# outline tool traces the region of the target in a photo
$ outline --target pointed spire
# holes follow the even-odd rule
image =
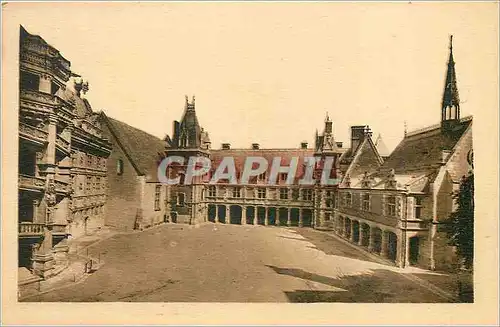
[[[456,75],[454,58],[453,57],[453,35],[450,35],[449,56],[447,67],[446,81],[442,101],[442,120],[459,119],[459,96],[458,92]]]
[[[407,135],[407,122],[405,119],[404,124],[404,137],[408,136]]]

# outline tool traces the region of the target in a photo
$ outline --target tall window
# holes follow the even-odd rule
[[[352,207],[352,194],[350,193],[346,193],[345,196],[345,201],[346,207]]]
[[[306,201],[311,201],[312,199],[312,190],[310,189],[303,189],[302,192],[302,199]]]
[[[86,179],[86,191],[90,191],[91,189],[91,187],[92,181],[90,176],[87,176]]]
[[[118,159],[117,162],[117,168],[116,166],[117,172],[116,170],[117,175],[122,175],[123,173],[124,168],[123,161],[122,159]]]
[[[415,218],[419,219],[420,217],[421,219],[422,209],[422,198],[420,197],[415,197],[415,214]]]
[[[390,216],[396,216],[396,197],[394,196],[390,196],[388,197],[387,198],[387,215]]]
[[[258,181],[265,181],[266,177],[266,172],[261,173],[263,174],[258,175]]]
[[[156,185],[155,190],[154,206],[154,210],[157,211],[161,210],[160,209],[160,205],[161,189],[161,185]]]
[[[101,179],[102,178],[98,177],[96,179],[96,190],[100,190],[101,188]]]
[[[216,191],[216,187],[214,186],[209,186],[209,190],[208,195],[210,197],[216,197],[217,192]]]
[[[265,197],[266,199],[266,189],[264,188],[259,188],[258,191],[258,198],[264,199]]]
[[[234,187],[232,193],[233,197],[236,198],[240,198],[241,196],[241,189],[237,187]]]
[[[292,189],[292,199],[294,200],[298,200],[299,198],[299,189]]]
[[[288,177],[288,174],[286,173],[280,173],[279,176],[279,182],[281,182],[285,183]]]
[[[366,193],[362,195],[362,209],[365,211],[370,211],[370,195],[367,193]]]
[[[89,154],[87,156],[87,165],[88,167],[92,167],[93,160],[93,156]]]
[[[288,199],[288,189],[284,188],[281,188],[280,191],[280,199]]]

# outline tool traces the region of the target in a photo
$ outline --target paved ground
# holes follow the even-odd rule
[[[346,244],[320,232],[309,229],[298,232],[293,229],[273,227],[206,224],[198,227],[168,224],[139,233],[116,235],[95,245],[89,250],[91,255],[105,261],[104,265],[81,283],[30,298],[29,301],[96,301],[193,302],[448,302],[445,298],[407,277],[413,274],[428,275],[425,271],[406,271],[404,276],[398,268],[377,263]]]

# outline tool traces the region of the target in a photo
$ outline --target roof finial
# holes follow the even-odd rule
[[[404,135],[406,138],[407,134],[407,122],[405,119],[404,124]]]
[[[195,102],[195,95],[193,95],[192,98],[192,103],[194,106]]]
[[[327,110],[326,112],[326,117],[325,121],[328,122],[330,121],[329,115]]]
[[[453,35],[450,35],[450,44],[449,48],[451,52],[453,49],[453,42],[452,44],[453,40]]]

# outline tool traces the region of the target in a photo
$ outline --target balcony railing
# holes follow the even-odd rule
[[[40,142],[47,142],[48,140],[48,132],[39,128],[24,123],[20,123],[19,126],[19,132],[20,134],[28,139],[33,139]]]
[[[24,222],[20,222],[19,225],[18,231],[20,236],[35,236],[42,235],[44,231],[45,224],[36,223]]]
[[[18,180],[19,184],[19,188],[20,187],[31,189],[43,190],[45,187],[45,179],[43,178],[38,177],[34,176],[20,174]]]
[[[59,98],[51,94],[41,92],[33,90],[22,89],[21,91],[20,89],[20,96],[21,98],[26,100],[40,102],[46,104],[53,105],[57,105],[61,104]]]

